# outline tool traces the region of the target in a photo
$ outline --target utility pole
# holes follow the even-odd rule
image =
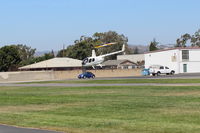
[[[65,44],[63,44],[63,56],[64,58],[64,54]]]

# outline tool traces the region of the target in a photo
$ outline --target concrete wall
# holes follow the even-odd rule
[[[37,81],[54,80],[58,80],[73,79],[77,79],[77,76],[83,71],[79,70],[74,70],[70,71],[30,71],[12,72],[1,72],[0,75],[0,83],[13,82],[31,81]],[[116,69],[114,70],[90,70],[90,72],[93,72],[96,76],[97,77],[120,77],[133,76],[137,76],[141,75],[141,69]]]

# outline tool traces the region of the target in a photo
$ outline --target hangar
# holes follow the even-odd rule
[[[19,70],[25,71],[27,70],[31,71],[46,70],[74,70],[81,69],[82,65],[81,64],[82,61],[80,60],[64,57],[62,58],[54,58],[47,60],[36,63],[30,65],[24,66],[19,68]]]
[[[176,48],[160,50],[145,53],[145,68],[149,68],[152,65],[161,65],[166,66],[170,68],[175,70],[175,73],[199,73],[200,71],[200,47],[181,47],[183,48],[178,47],[180,48]]]

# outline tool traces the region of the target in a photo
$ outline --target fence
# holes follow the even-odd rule
[[[80,70],[72,70],[70,71],[29,71],[11,72],[1,72],[0,75],[0,83],[11,82],[15,82],[32,81],[36,81],[55,80],[61,80],[72,79],[76,79],[79,74],[83,72]],[[101,69],[99,70],[89,70],[96,75],[96,77],[119,77],[136,76],[140,76],[141,74],[141,69],[115,69],[107,70]]]

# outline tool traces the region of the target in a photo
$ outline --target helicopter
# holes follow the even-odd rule
[[[95,50],[92,50],[92,56],[90,57],[86,57],[88,58],[83,59],[82,64],[83,67],[87,67],[92,66],[93,69],[95,69],[95,66],[100,66],[102,69],[102,64],[100,63],[104,62],[104,58],[108,56],[109,56],[121,53],[125,51],[125,44],[123,44],[122,49],[119,51],[114,52],[102,55],[96,56]],[[96,47],[94,48],[98,48],[111,45],[113,44],[117,44],[115,43],[106,43],[108,44],[104,44]]]

